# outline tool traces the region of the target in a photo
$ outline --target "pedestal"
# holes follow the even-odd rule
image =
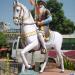
[[[22,72],[18,75],[39,75],[39,73],[32,70],[27,70],[24,72]]]

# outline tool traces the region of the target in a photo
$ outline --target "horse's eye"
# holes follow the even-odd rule
[[[18,11],[20,10],[16,9],[17,12],[20,12]]]

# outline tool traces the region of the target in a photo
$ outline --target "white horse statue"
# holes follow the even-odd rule
[[[21,56],[23,61],[24,68],[25,67],[29,69],[31,68],[31,65],[29,65],[27,60],[25,56],[25,53],[33,49],[36,51],[37,50],[40,48],[40,43],[38,37],[37,31],[37,27],[31,14],[29,10],[22,4],[16,0],[15,0],[13,6],[13,20],[16,25],[22,24],[21,25],[21,30],[23,31],[24,37],[25,35],[27,45],[26,46],[21,52]],[[54,47],[56,51],[60,61],[61,68],[61,72],[64,72],[64,68],[63,59],[61,48],[62,44],[62,39],[63,41],[62,37],[63,36],[59,33],[55,31],[50,31],[50,37],[49,35],[50,40],[47,42],[45,42],[45,44],[47,48],[47,50],[50,50],[51,47]],[[40,71],[41,72],[43,72],[45,67],[47,63],[48,57],[48,52],[44,63]]]

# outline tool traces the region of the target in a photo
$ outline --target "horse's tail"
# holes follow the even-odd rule
[[[75,62],[75,59],[71,58],[67,56],[63,53],[62,54],[63,58],[64,56],[64,60],[67,60],[71,62]]]

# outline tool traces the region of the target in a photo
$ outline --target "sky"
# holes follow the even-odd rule
[[[61,0],[61,1],[63,4],[63,8],[65,16],[75,22],[75,0]]]
[[[7,23],[8,25],[9,23],[10,28],[15,28],[18,27],[14,25],[12,17],[13,15],[13,10],[12,12],[13,6],[13,1],[15,0],[0,0],[0,22],[3,21]],[[64,13],[67,18],[73,20],[71,21],[75,22],[75,0],[57,0],[60,1],[63,3],[63,7]],[[18,0],[25,5],[28,9],[32,9],[34,7],[27,1],[29,0]]]

